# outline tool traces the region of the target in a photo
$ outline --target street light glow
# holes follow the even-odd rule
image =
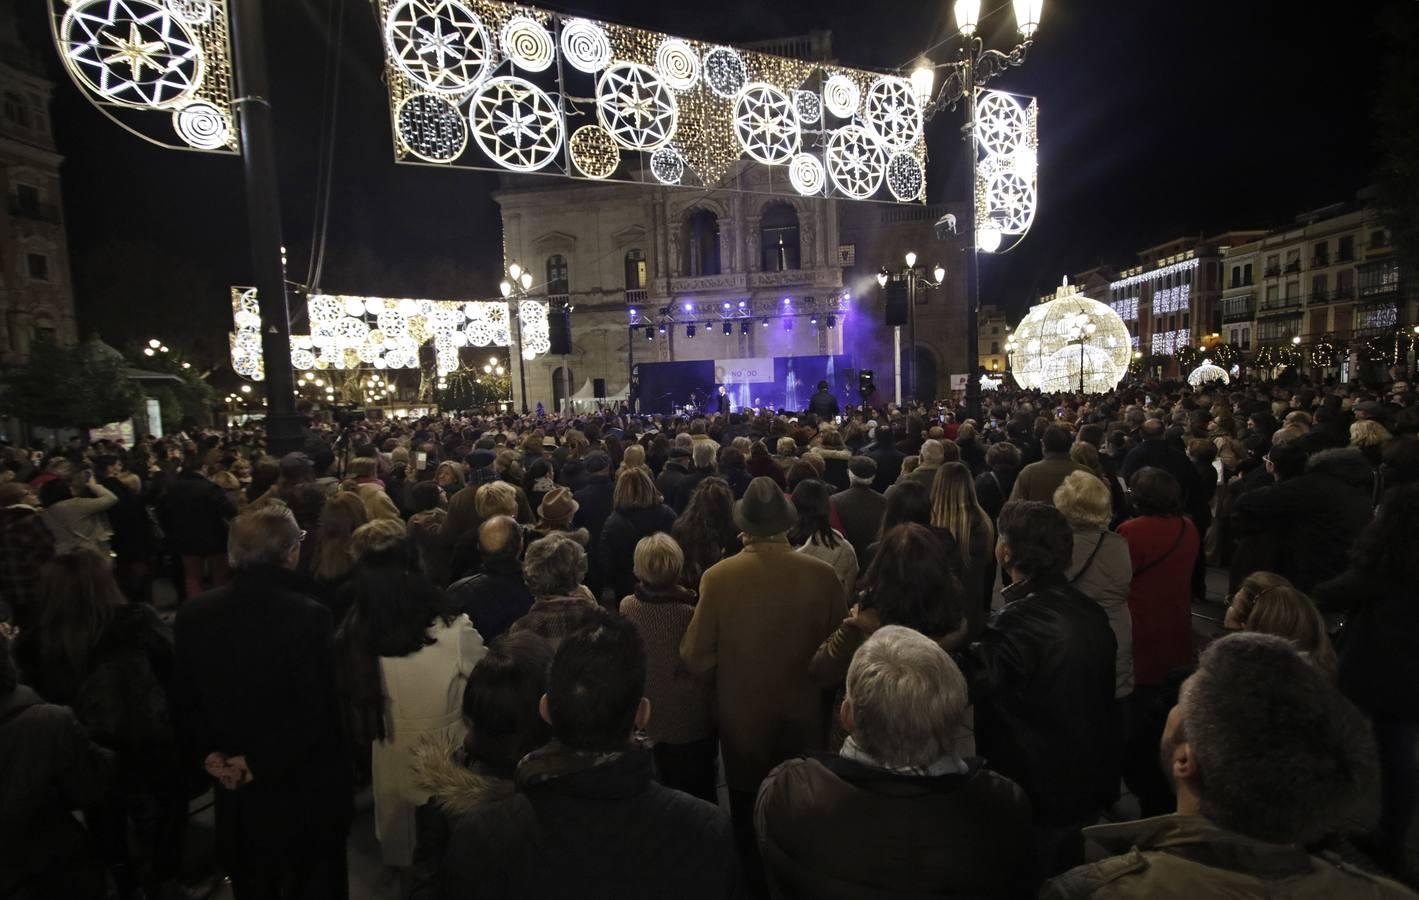
[[[512,285],[508,280],[504,279],[500,283],[499,287],[502,297],[507,298],[511,293],[512,289]]]
[[[934,70],[929,61],[923,58],[912,72],[910,78],[914,93],[919,103],[924,105],[930,101],[934,87]]]
[[[1043,0],[1013,0],[1013,5],[1019,32],[1026,40],[1031,39],[1038,28],[1042,12]]]
[[[905,255],[905,261],[908,268],[914,268],[917,260],[917,254],[913,251],[908,251]]]
[[[936,265],[933,271],[934,278],[938,283],[943,282],[946,271],[944,267],[940,265]]]
[[[522,268],[518,262],[514,261],[508,266],[508,273],[512,279],[518,279],[522,273]]]
[[[974,36],[978,22],[980,7],[980,0],[956,0],[954,7],[955,18],[959,32],[965,37]]]

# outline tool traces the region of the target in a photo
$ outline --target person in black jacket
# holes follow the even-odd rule
[[[830,392],[828,383],[825,379],[817,384],[817,391],[810,400],[806,411],[824,421],[831,422],[839,413],[839,407],[837,401]]]
[[[444,864],[444,897],[486,900],[565,897],[716,899],[739,896],[740,880],[728,815],[714,805],[655,783],[650,751],[632,742],[632,731],[647,724],[652,710],[643,695],[647,660],[642,640],[633,624],[597,611],[596,622],[564,638],[554,656],[539,712],[552,728],[553,741],[519,761],[515,776],[517,792],[509,798],[480,805],[459,819]]]
[[[997,559],[1013,579],[1005,594],[1006,604],[987,626],[979,641],[955,656],[969,683],[979,755],[989,760],[993,769],[1019,783],[1033,804],[1039,876],[1055,874],[1083,861],[1082,826],[1093,823],[1104,800],[1116,791],[1108,764],[1112,728],[1116,641],[1103,608],[1068,584],[1063,573],[1072,561],[1073,533],[1062,513],[1044,502],[1008,501],[998,519]]]
[[[177,476],[165,489],[157,503],[158,515],[171,550],[181,557],[184,577],[182,583],[184,599],[190,599],[200,593],[203,587],[204,566],[213,586],[224,584],[228,577],[227,542],[227,522],[236,515],[236,510],[222,489],[202,475],[200,458],[192,457],[185,463]]]
[[[215,780],[218,855],[233,879],[237,898],[285,896],[342,900],[349,895],[345,843],[352,816],[352,765],[336,692],[331,612],[306,594],[294,569],[299,561],[301,532],[288,507],[269,505],[244,514],[233,523],[230,552],[235,574],[233,582],[187,602],[176,617],[177,673],[175,696],[186,759],[193,770],[204,770]]]
[[[622,473],[617,482],[613,499],[614,511],[605,523],[598,548],[598,560],[607,585],[612,588],[617,601],[633,592],[636,580],[633,571],[634,549],[640,539],[656,532],[670,532],[676,519],[676,512],[664,504],[648,474],[640,469]]]
[[[573,494],[578,506],[572,523],[575,528],[585,528],[590,536],[588,548],[589,566],[587,585],[598,597],[605,582],[604,576],[601,571],[597,551],[600,536],[605,523],[613,510],[614,481],[611,476],[611,463],[608,455],[600,451],[592,451],[585,457],[586,483]]]
[[[877,471],[872,487],[879,493],[884,493],[897,481],[906,454],[896,448],[896,443],[904,439],[906,435],[905,430],[900,427],[890,428],[884,423],[875,429],[875,442],[864,449],[863,454],[873,459],[877,467]]]
[[[525,582],[520,561],[523,550],[523,530],[511,516],[499,515],[484,521],[478,531],[481,571],[455,582],[448,589],[448,599],[453,608],[469,616],[485,643],[490,643],[530,610],[533,600]]]

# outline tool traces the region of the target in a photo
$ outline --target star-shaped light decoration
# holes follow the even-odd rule
[[[831,181],[842,193],[854,199],[866,199],[878,190],[885,174],[886,156],[876,137],[864,129],[856,126],[846,126],[833,132],[827,144],[826,167]]]
[[[397,0],[389,8],[385,21],[386,50],[388,57],[398,69],[424,89],[446,95],[465,94],[483,81],[491,71],[492,61],[487,30],[479,17],[459,0]]]
[[[598,82],[596,100],[599,123],[621,147],[638,150],[654,150],[667,143],[674,135],[678,118],[678,106],[674,94],[654,69],[636,63],[618,63],[605,70]]]
[[[158,0],[77,0],[66,11],[58,27],[62,59],[78,83],[108,103],[135,108],[170,108],[188,99],[201,85],[205,61],[197,38],[183,21]]]
[[[735,132],[740,144],[753,159],[766,164],[779,165],[787,163],[798,151],[801,139],[797,110],[790,98],[773,86],[762,83],[755,83],[746,86],[740,94],[734,107],[734,122]]]
[[[462,57],[462,46],[466,39],[455,28],[445,32],[446,21],[435,18],[431,29],[416,26],[417,42],[417,53],[422,57],[433,55],[437,57],[436,68],[443,70],[448,69],[448,59],[457,60]]]
[[[537,171],[553,161],[561,150],[563,127],[560,109],[546,93],[530,82],[518,77],[504,76],[487,81],[474,96],[470,105],[469,118],[475,140],[485,153],[501,166],[516,171]]]
[[[165,45],[162,41],[145,41],[139,31],[137,23],[129,21],[129,32],[127,37],[107,32],[102,36],[107,39],[112,53],[102,59],[107,64],[126,64],[130,66],[132,80],[136,82],[141,79],[145,65],[159,74],[165,69],[155,59],[156,55],[162,51]]]

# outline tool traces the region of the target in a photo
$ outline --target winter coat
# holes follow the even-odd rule
[[[158,549],[153,523],[142,495],[133,491],[115,478],[102,479],[102,485],[117,497],[117,503],[106,512],[112,532],[110,545],[120,563],[135,562],[146,562],[154,556]],[[234,480],[230,473],[221,473]]]
[[[604,525],[598,550],[598,559],[606,585],[612,588],[617,597],[625,596],[634,590],[636,581],[633,571],[633,560],[636,543],[642,538],[658,532],[670,532],[676,517],[674,510],[662,504],[653,507],[613,512]]]
[[[746,470],[751,480],[755,477],[769,477],[781,488],[786,488],[786,480],[785,471],[782,466],[771,457],[756,457],[751,454],[746,463]]]
[[[1310,855],[1305,849],[1289,845],[1270,844],[1227,831],[1199,816],[1170,815],[1138,821],[1084,828],[1085,839],[1113,856],[1078,867],[1048,882],[1040,893],[1041,900],[1153,900],[1157,898],[1226,897],[1285,897],[1294,900],[1401,900],[1415,895],[1394,881],[1366,872],[1336,858]]]
[[[817,452],[825,461],[823,480],[832,486],[835,491],[846,490],[850,485],[848,465],[852,456],[851,452],[845,449],[829,449],[819,447]]]
[[[811,397],[807,407],[807,412],[821,420],[830,421],[839,414],[839,408],[837,400],[827,390],[819,390]]]
[[[219,487],[200,475],[185,472],[180,474],[167,486],[157,502],[157,513],[172,551],[185,556],[209,556],[225,553],[227,548],[227,521],[236,516],[236,510]]]
[[[602,531],[613,510],[614,482],[610,476],[590,476],[584,487],[574,493],[578,508],[573,520],[574,526],[587,529],[590,535],[588,554],[589,569],[586,583],[598,594],[605,581],[600,565],[598,550]]]
[[[1119,534],[1099,529],[1075,529],[1074,533],[1073,561],[1065,574],[1071,585],[1101,606],[1107,615],[1117,643],[1115,666],[1115,696],[1120,698],[1130,695],[1134,688],[1132,645],[1132,619],[1128,604],[1132,575],[1129,543]]]
[[[667,461],[656,480],[656,488],[668,505],[677,495],[677,490],[680,483],[691,472],[691,460],[687,457],[671,457]]]
[[[70,708],[45,703],[34,690],[22,685],[0,699],[0,811],[0,897],[73,898],[105,896],[106,871],[92,855],[91,843],[73,811],[96,807],[110,792],[113,764],[112,755],[90,740]]]
[[[1011,495],[1019,471],[1012,466],[996,466],[975,478],[975,486],[979,503],[990,517],[993,523],[997,521],[1000,511]]]
[[[859,570],[862,571],[866,548],[878,539],[882,517],[887,502],[884,496],[866,485],[856,485],[832,495],[831,503],[843,527],[843,533],[856,552],[859,563]]]
[[[510,627],[509,632],[528,630],[544,639],[554,652],[565,638],[586,625],[594,623],[600,607],[584,586],[578,593],[568,596],[538,598],[527,613]]]
[[[721,742],[727,782],[732,791],[753,791],[770,768],[789,757],[821,747],[826,732],[827,712],[822,692],[809,676],[809,664],[822,641],[833,633],[847,613],[840,581],[830,565],[795,551],[786,541],[758,540],[747,544],[742,552],[709,568],[701,578],[700,599],[679,651],[691,673],[714,672]]]
[[[819,559],[832,566],[840,582],[845,600],[853,595],[859,572],[856,552],[844,536],[835,530],[834,534],[837,539],[836,546],[830,548],[815,535],[802,545],[796,548],[799,553]]]
[[[872,486],[876,492],[885,493],[898,479],[906,454],[894,447],[889,440],[883,439],[876,442],[865,450],[864,454],[873,459],[877,466],[877,473]]]
[[[1073,461],[1063,454],[1046,454],[1044,459],[1026,466],[1020,471],[1014,483],[1008,499],[1042,502],[1052,504],[1055,491],[1069,475],[1077,471],[1090,472],[1088,468]]]
[[[407,535],[410,545],[416,552],[420,568],[431,583],[439,587],[445,587],[450,581],[451,548],[442,537],[441,532],[447,517],[446,509],[434,509],[416,513],[407,522]]]
[[[977,643],[953,655],[967,680],[975,713],[977,751],[995,770],[1019,783],[1031,800],[1037,825],[1072,825],[1095,814],[1102,798],[1116,791],[1108,765],[1114,706],[1116,642],[1103,609],[1057,576],[1013,584],[1006,591],[1006,605],[996,613]]]
[[[1385,579],[1379,574],[1352,569],[1318,586],[1312,594],[1318,606],[1327,611],[1345,611],[1346,621],[1339,643],[1338,685],[1348,698],[1372,717],[1393,719],[1410,723],[1419,722],[1419,657],[1413,650],[1419,643],[1419,607],[1414,602],[1414,584]]]
[[[477,764],[468,764],[462,743],[448,739],[430,739],[416,747],[413,758],[413,782],[416,788],[430,797],[416,812],[417,838],[413,861],[407,873],[408,900],[442,900],[441,876],[452,833],[461,818],[483,805],[511,796],[515,789],[511,773],[494,773]]]
[[[1210,511],[1207,504],[1207,495],[1196,468],[1183,450],[1165,440],[1144,440],[1127,454],[1119,472],[1126,484],[1134,473],[1145,467],[1161,468],[1174,476],[1181,489],[1182,509],[1192,518],[1200,533],[1204,533],[1210,523]]]
[[[647,669],[644,694],[651,702],[652,715],[646,729],[651,741],[684,744],[710,736],[713,732],[713,697],[708,676],[690,674],[679,656],[680,643],[694,614],[695,592],[678,586],[657,592],[638,585],[635,592],[620,601],[620,614],[635,626],[646,647]]]
[[[386,702],[386,738],[372,743],[372,769],[375,830],[385,865],[400,867],[411,865],[415,842],[415,810],[428,799],[428,793],[416,786],[414,774],[414,750],[425,740],[461,742],[467,731],[461,714],[463,693],[472,669],[486,652],[482,638],[466,616],[460,615],[449,624],[437,619],[427,632],[434,641],[403,657],[380,657],[379,664]]]
[[[1200,545],[1197,529],[1187,516],[1142,516],[1123,522],[1118,532],[1127,542],[1132,572],[1128,601],[1132,627],[1132,649],[1134,677],[1138,685],[1157,687],[1171,670],[1192,664],[1194,656],[1191,608],[1191,577]]]
[[[461,817],[453,833],[444,868],[444,896],[484,900],[575,897],[590,900],[664,900],[718,900],[740,896],[741,882],[728,814],[706,802],[657,784],[653,779],[651,754],[639,748],[612,753],[577,753],[553,744],[526,756],[517,767],[517,793],[502,800],[482,803]]]
[[[520,564],[515,560],[493,560],[484,562],[481,572],[455,582],[448,588],[447,597],[453,607],[468,616],[484,640],[490,644],[509,629],[514,622],[526,615],[534,600],[527,589]]]
[[[736,500],[741,499],[746,491],[754,476],[749,473],[746,468],[737,466],[721,466],[718,475],[727,482]]]
[[[37,602],[41,567],[55,555],[55,539],[37,509],[27,505],[20,504],[0,509],[0,597],[12,606],[16,624],[22,631],[31,627],[38,617]]]
[[[677,483],[673,499],[668,494],[666,501],[677,513],[683,513],[698,485],[709,477],[719,477],[718,469],[712,466],[707,468],[697,468],[692,470]]]
[[[1322,582],[1345,571],[1352,541],[1370,521],[1373,472],[1358,450],[1333,450],[1315,454],[1308,462],[1306,473],[1271,486],[1246,492],[1232,504],[1232,529],[1237,536],[1265,535],[1275,543],[1276,555],[1268,570],[1287,577],[1300,590],[1307,593]]]
[[[886,900],[890,898],[1006,898],[1032,895],[1035,886],[1030,807],[1022,790],[1008,779],[985,768],[981,759],[967,759],[965,773],[934,776],[902,775],[834,755],[787,761],[771,772],[760,789],[755,812],[755,831],[774,895],[789,900]]]
[[[215,790],[218,854],[229,868],[241,863],[279,860],[344,837],[352,817],[352,767],[335,684],[334,634],[329,610],[303,592],[297,575],[282,569],[255,567],[235,570],[232,582],[189,600],[179,608],[175,622],[177,662],[174,696],[188,771],[201,772],[204,758],[211,752],[245,756],[254,780],[237,791]]]
[[[90,482],[88,486],[95,497],[75,497],[61,501],[43,509],[41,516],[54,537],[56,553],[65,553],[80,549],[90,549],[107,556],[112,533],[105,513],[118,502],[118,497],[100,484]]]

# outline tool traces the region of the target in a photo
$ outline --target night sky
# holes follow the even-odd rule
[[[1383,42],[1377,28],[1383,3],[1356,2],[1318,8],[1275,0],[1046,0],[1042,25],[1027,65],[1004,74],[994,86],[1041,98],[1041,207],[1033,230],[1017,250],[982,264],[982,303],[1004,303],[1014,316],[1066,274],[1104,262],[1129,265],[1138,249],[1184,234],[1281,225],[1303,210],[1349,199],[1370,180],[1375,155],[1370,113],[1381,69],[1367,58]],[[377,24],[369,0],[271,0],[266,6],[285,233],[292,280],[304,282],[308,270],[322,114],[322,72],[332,46],[329,2],[341,4],[344,36],[331,216],[322,286],[328,290],[407,296],[478,296],[493,293],[499,272],[500,235],[492,174],[394,165]],[[223,354],[229,321],[226,285],[250,281],[240,160],[160,150],[130,136],[95,111],[64,76],[49,40],[42,2],[23,2],[26,36],[58,83],[52,110],[60,152],[81,327],[119,345],[158,332],[171,343]],[[610,0],[556,8],[692,37],[734,43],[830,28],[836,55],[843,64],[879,69],[902,67],[933,44],[938,62],[954,49],[949,2],[726,0],[692,3]],[[938,116],[930,130],[929,200],[937,203],[965,196],[960,112]],[[1014,41],[1014,20],[1007,1],[986,0],[981,24],[988,46],[1007,49]],[[1419,13],[1413,0],[1393,0],[1412,12]]]

